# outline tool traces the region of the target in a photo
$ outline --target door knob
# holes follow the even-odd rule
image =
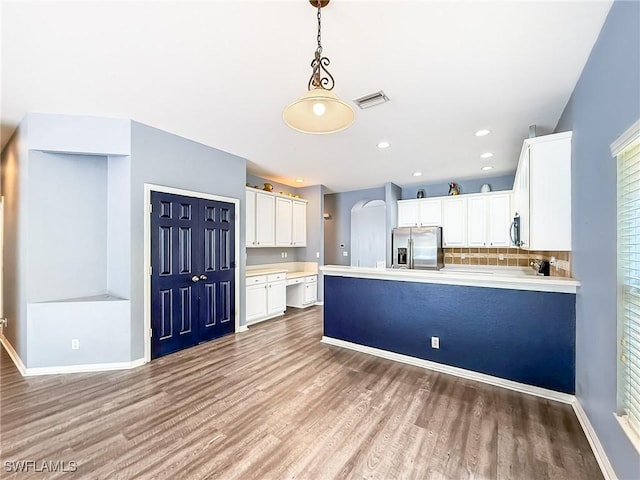
[[[201,279],[196,275],[195,275],[191,277],[192,282],[196,283]]]
[[[208,277],[206,275],[202,274],[203,275],[200,275],[199,279],[202,280],[207,280]]]

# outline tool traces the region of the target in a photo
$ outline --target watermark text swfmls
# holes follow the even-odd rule
[[[4,470],[9,473],[15,473],[13,472],[24,473],[34,472],[41,473],[45,472],[54,473],[72,473],[78,471],[78,464],[76,461],[46,460],[36,461],[38,460],[18,460],[14,461],[4,461]]]

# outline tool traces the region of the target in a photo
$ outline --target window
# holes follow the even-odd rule
[[[619,361],[619,390],[620,422],[636,445],[640,445],[640,225],[640,121],[638,121],[612,145],[611,150],[617,161],[617,176],[618,276],[618,323],[620,332]]]

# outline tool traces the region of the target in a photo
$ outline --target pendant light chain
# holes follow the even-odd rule
[[[317,19],[318,26],[317,37],[317,45],[318,43],[317,52],[321,55],[322,51],[321,40],[321,2],[322,1],[318,0]]]
[[[317,36],[317,46],[314,57],[311,63],[312,73],[308,83],[308,91],[317,88],[322,88],[326,90],[331,90],[334,88],[335,82],[333,77],[326,67],[330,64],[330,60],[326,57],[322,57],[321,32],[321,0],[318,0],[317,5],[317,21],[318,25]]]

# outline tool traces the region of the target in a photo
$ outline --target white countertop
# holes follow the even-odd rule
[[[305,277],[310,276],[314,276],[318,274],[314,272],[303,271],[299,271],[297,272],[287,272],[287,279],[293,279]]]
[[[286,268],[278,269],[271,268],[269,269],[254,270],[246,271],[246,277],[250,277],[263,275],[267,275],[279,273],[287,273],[287,272]]]
[[[246,277],[250,277],[263,275],[267,275],[279,273],[287,273],[287,279],[292,279],[304,277],[309,276],[317,275],[316,272],[305,271],[301,271],[289,272],[285,269],[280,269],[271,268],[267,269],[261,269],[251,270],[246,272]]]
[[[576,293],[579,282],[572,278],[548,276],[536,276],[531,269],[525,269],[514,267],[493,267],[454,265],[446,266],[441,270],[380,269],[330,265],[319,267],[325,275],[372,279],[425,283],[434,283],[454,285],[550,292],[565,293]]]

